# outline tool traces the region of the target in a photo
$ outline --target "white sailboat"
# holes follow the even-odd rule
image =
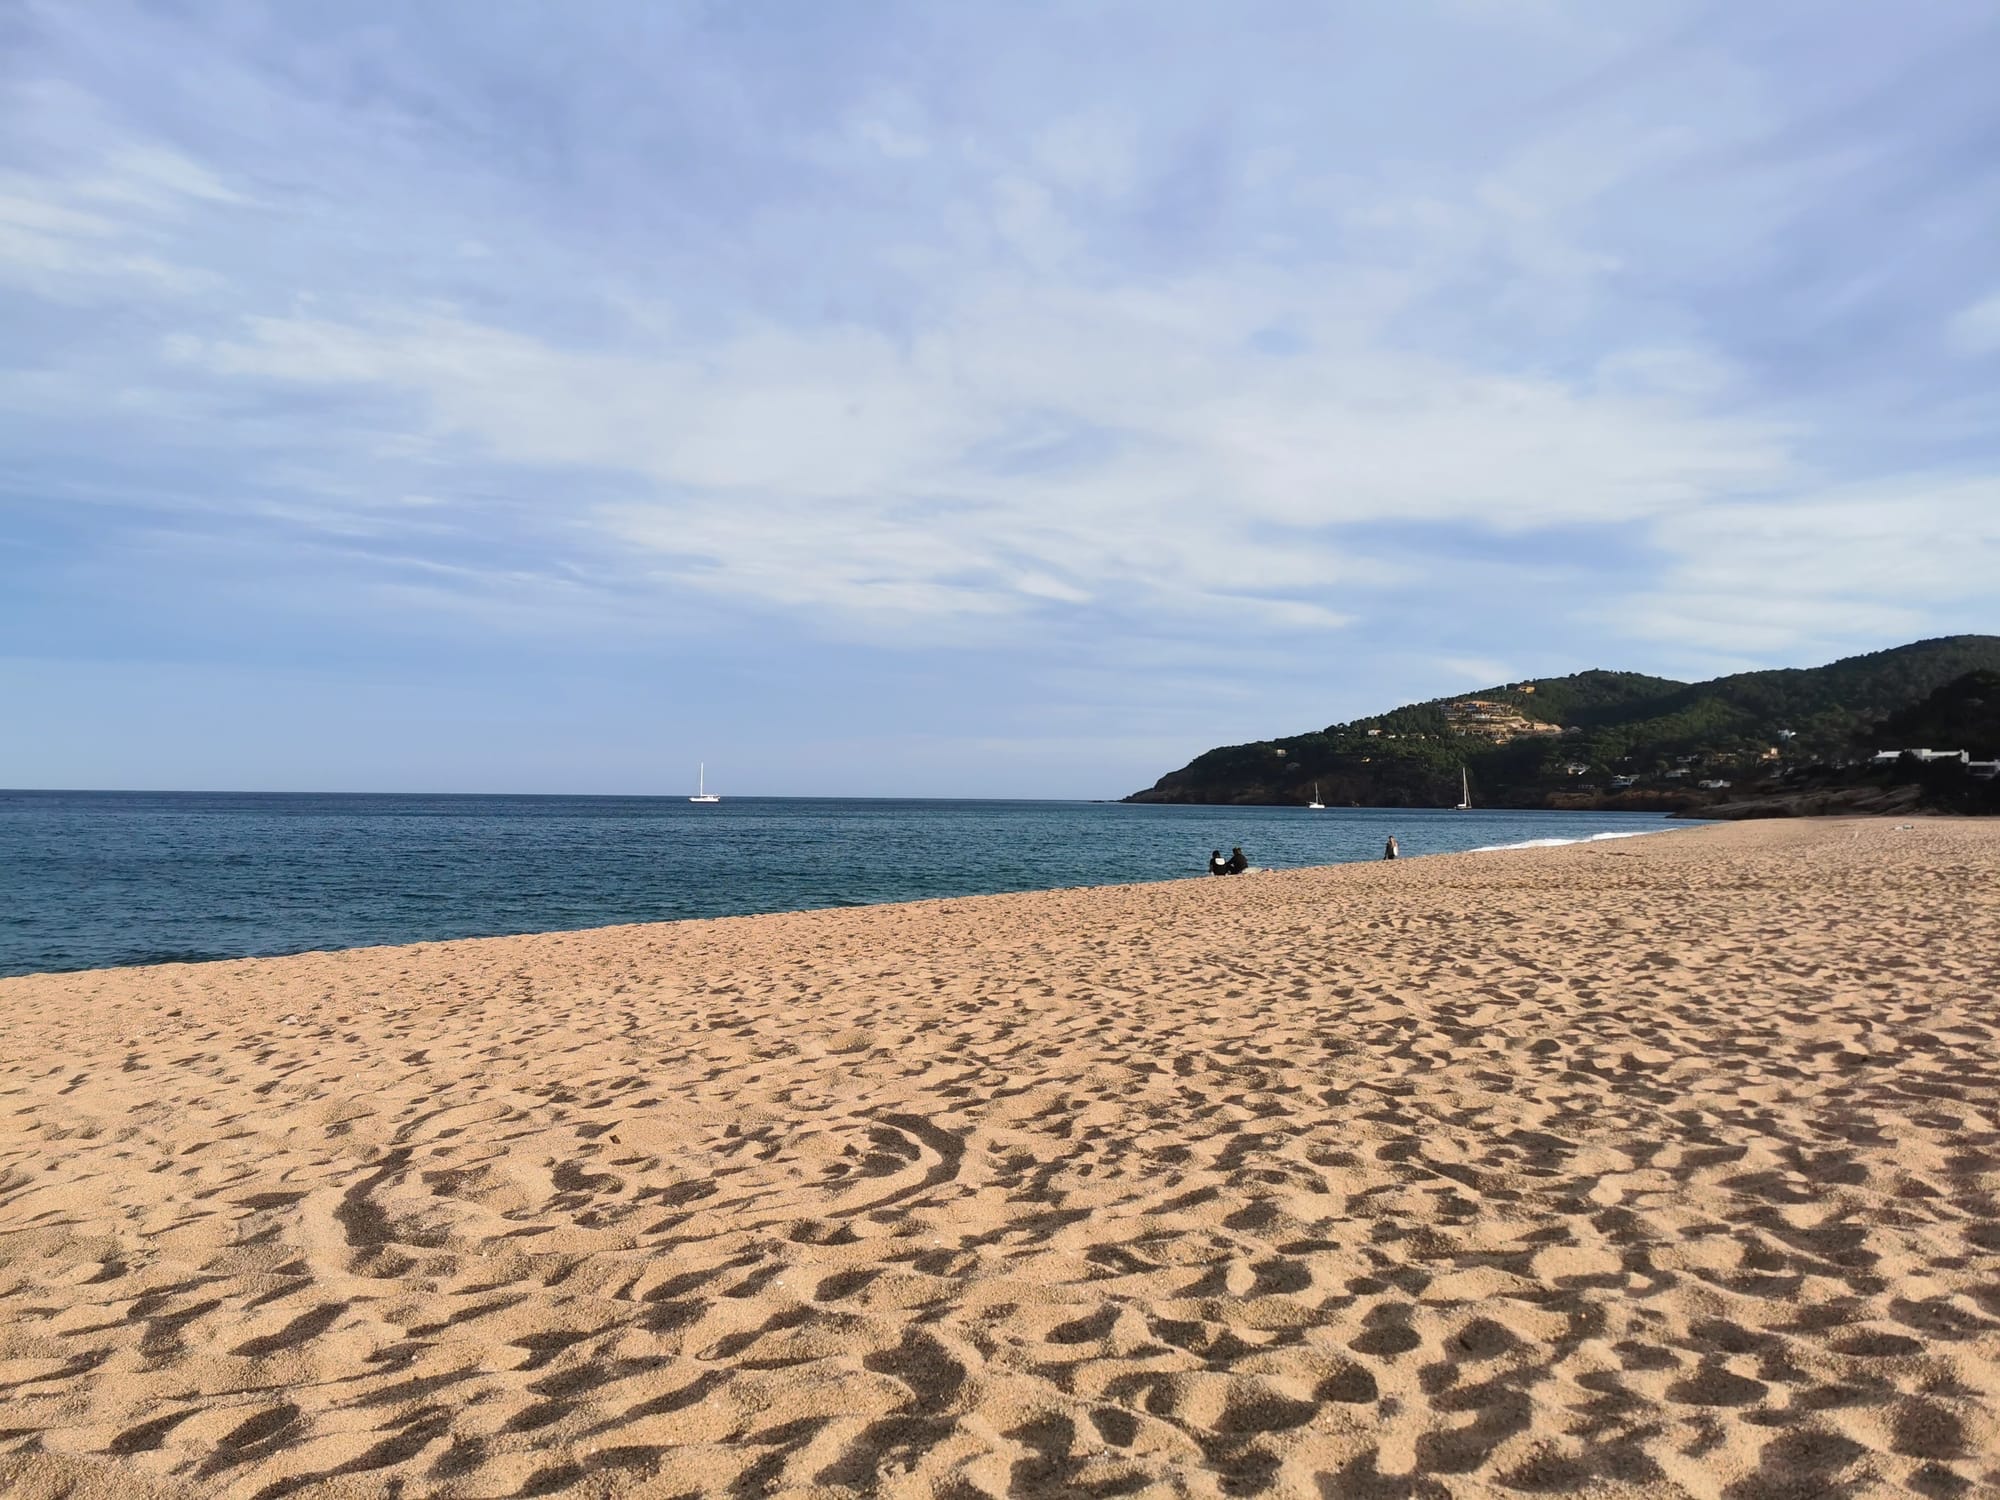
[[[1314,783],[1312,800],[1307,805],[1309,809],[1316,810],[1324,810],[1324,804],[1318,799],[1317,782]]]
[[[718,803],[722,800],[718,794],[708,794],[705,790],[705,764],[698,763],[698,793],[688,798],[691,803]]]
[[[1461,766],[1461,800],[1456,806],[1456,810],[1471,810],[1471,805],[1469,795],[1469,785],[1465,768]]]

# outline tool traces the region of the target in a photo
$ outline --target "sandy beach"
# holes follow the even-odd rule
[[[2000,1490],[2000,822],[1731,824],[1615,842],[1205,880],[0,981],[0,1492],[10,1496],[1113,1496],[1975,1496]]]

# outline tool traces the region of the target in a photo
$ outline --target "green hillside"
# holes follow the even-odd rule
[[[2000,755],[2000,673],[1979,669],[1946,683],[1915,705],[1888,716],[1871,741],[1879,748],[1911,748],[1964,749],[1982,760]]]
[[[1597,670],[1522,682],[1405,707],[1315,732],[1213,749],[1127,801],[1281,805],[1306,803],[1316,781],[1328,805],[1433,806],[1455,803],[1462,766],[1480,805],[1685,807],[1711,796],[1698,782],[1769,776],[1788,768],[1849,759],[1872,746],[1880,726],[1970,673],[2000,672],[2000,636],[1970,635],[1926,640],[1813,668],[1749,672],[1692,684],[1631,673]],[[1542,727],[1501,744],[1466,723],[1470,700],[1479,700],[1489,721],[1515,715]]]

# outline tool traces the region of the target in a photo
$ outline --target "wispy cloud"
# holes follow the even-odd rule
[[[1948,329],[1950,341],[1960,351],[1975,355],[2000,354],[2000,292],[1996,292],[1961,309],[1952,316]]]
[[[1448,657],[1439,659],[1438,666],[1467,686],[1490,687],[1508,680],[1514,676],[1502,662],[1481,658],[1464,658]]]
[[[1600,662],[1683,673],[1715,660],[1791,660],[1977,622],[2000,601],[1989,356],[1999,347],[1990,261],[1993,30],[1975,5],[1940,5],[1897,27],[1867,15],[1443,3],[1332,16],[1290,6],[1063,9],[887,7],[773,17],[609,4],[552,20],[511,8],[193,13],[114,2],[109,10],[30,4],[0,74],[1,519],[99,602],[92,639],[214,641],[193,602],[120,626],[119,579],[175,536],[187,587],[324,651],[338,632],[455,652],[471,627],[535,648],[622,635],[668,653],[725,626],[739,660],[775,672],[817,641],[861,681],[894,682],[897,656],[1009,662],[958,677],[1047,722],[1147,674],[1260,717],[1214,739],[1316,723],[1479,679]],[[939,702],[885,685],[867,711],[916,726]]]
[[[2000,479],[1926,482],[1920,477],[1908,482],[1833,489],[1789,503],[1742,505],[1705,512],[1696,526],[1665,526],[1656,540],[1673,559],[1657,590],[1636,599],[1630,617],[1615,623],[1630,632],[1755,658],[1805,645],[1826,653],[1856,639],[1901,640],[1935,627],[1979,628],[1995,602],[1994,561],[2000,557]]]
[[[1791,464],[1780,428],[1702,407],[1675,389],[1497,374],[1351,339],[1273,360],[1250,337],[1280,315],[1309,330],[1322,326],[1307,289],[1252,295],[1226,284],[1197,282],[1111,297],[1065,288],[975,285],[918,340],[851,325],[792,329],[764,325],[642,354],[575,350],[439,313],[352,322],[258,317],[236,339],[174,340],[169,355],[190,370],[234,379],[375,390],[412,403],[394,441],[423,434],[429,463],[462,449],[484,460],[616,477],[623,497],[594,505],[550,497],[576,531],[576,545],[631,543],[654,555],[653,566],[709,589],[802,608],[993,615],[1023,608],[1133,598],[1167,610],[1214,595],[1237,596],[1278,624],[1335,623],[1348,585],[1369,566],[1341,540],[1345,524],[1416,518],[1510,531],[1572,521],[1623,522],[1783,481]]]

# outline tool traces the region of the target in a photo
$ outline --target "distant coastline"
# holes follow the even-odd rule
[[[1869,811],[1878,799],[1886,812],[1907,810],[1908,798],[1819,797],[1833,787],[1921,783],[1926,810],[1978,813],[2000,810],[1972,784],[2000,766],[2000,636],[1964,635],[1922,641],[1813,668],[1750,672],[1696,684],[1602,669],[1509,684],[1408,706],[1305,733],[1214,748],[1126,799],[1134,803],[1300,806],[1317,799],[1334,806],[1451,807],[1467,785],[1475,807],[1705,815],[1724,806]],[[1963,771],[1932,765],[1925,749],[1898,765],[1895,750],[1932,746],[1959,758]],[[1771,815],[1738,810],[1720,816]]]

